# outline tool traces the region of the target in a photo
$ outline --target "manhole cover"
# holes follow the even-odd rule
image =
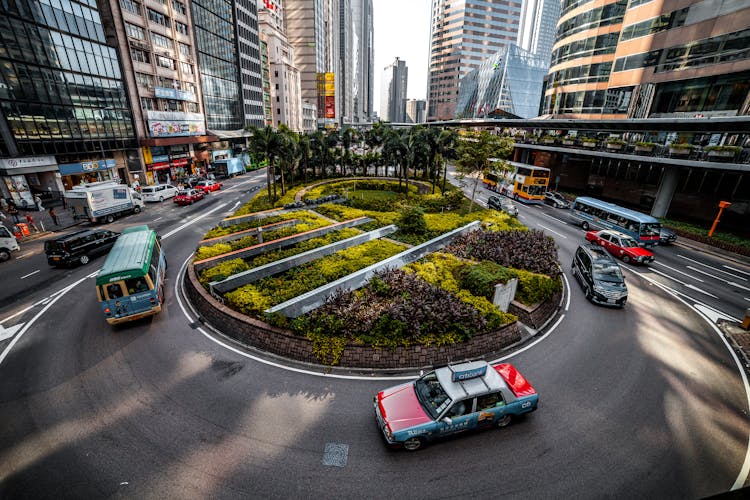
[[[348,456],[348,450],[349,446],[345,444],[327,443],[325,446],[323,461],[323,465],[330,466],[344,467],[346,465]]]

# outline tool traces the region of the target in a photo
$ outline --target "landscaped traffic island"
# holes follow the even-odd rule
[[[537,327],[555,310],[561,291],[555,241],[538,231],[529,231],[510,215],[471,205],[457,189],[430,195],[411,183],[408,191],[396,181],[359,179],[332,182],[291,191],[270,210],[260,199],[253,200],[206,234],[186,275],[186,291],[199,313],[226,335],[253,347],[304,362],[362,368],[400,368],[425,366],[498,352],[522,339],[517,319]],[[497,285],[517,280],[515,299],[506,313],[493,304]],[[298,192],[305,193],[297,203],[291,203]]]

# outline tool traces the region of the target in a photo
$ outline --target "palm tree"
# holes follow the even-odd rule
[[[343,149],[343,153],[341,156],[341,171],[343,176],[346,176],[346,165],[351,158],[351,152],[350,152],[352,144],[356,139],[356,131],[351,127],[348,126],[341,132],[340,137]]]
[[[381,122],[375,122],[371,128],[365,132],[365,142],[372,153],[376,153],[383,143],[384,137],[384,133],[387,128],[382,125]],[[375,176],[378,176],[378,162],[374,162],[375,166]]]
[[[267,159],[268,163],[266,175],[267,179],[268,200],[272,202],[276,201],[275,192],[275,163],[279,148],[281,145],[281,139],[279,135],[272,127],[268,126],[261,128],[251,126],[248,128],[251,133],[248,146],[251,152],[259,156],[263,156]],[[274,195],[271,190],[272,182],[273,178]]]
[[[310,144],[311,156],[313,160],[312,165],[313,177],[317,176],[315,168],[316,163],[320,165],[320,177],[325,177],[324,156],[324,152],[326,148],[325,141],[325,137],[322,131],[316,130],[310,137]]]

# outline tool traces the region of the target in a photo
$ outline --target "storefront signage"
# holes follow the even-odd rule
[[[167,155],[160,155],[156,156],[152,156],[152,163],[158,163],[169,162],[169,156]]]
[[[154,87],[154,93],[155,97],[168,99],[188,101],[196,101],[196,95],[192,92],[179,90],[170,88],[160,87]]]
[[[169,169],[170,165],[169,161],[165,162],[159,162],[147,165],[147,170],[162,170]]]
[[[175,167],[184,167],[188,165],[189,160],[185,158],[181,158],[183,159],[174,159],[172,162],[172,166]]]
[[[37,156],[35,157],[28,157],[4,159],[0,159],[0,168],[8,169],[30,167],[35,167],[53,165],[58,164],[53,156]]]
[[[102,160],[86,162],[66,164],[62,164],[58,166],[61,176],[80,174],[115,168],[116,164],[114,159],[105,159],[107,160]]]

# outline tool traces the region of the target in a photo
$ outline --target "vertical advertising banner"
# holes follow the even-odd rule
[[[335,119],[335,77],[334,73],[325,73],[325,119]]]

